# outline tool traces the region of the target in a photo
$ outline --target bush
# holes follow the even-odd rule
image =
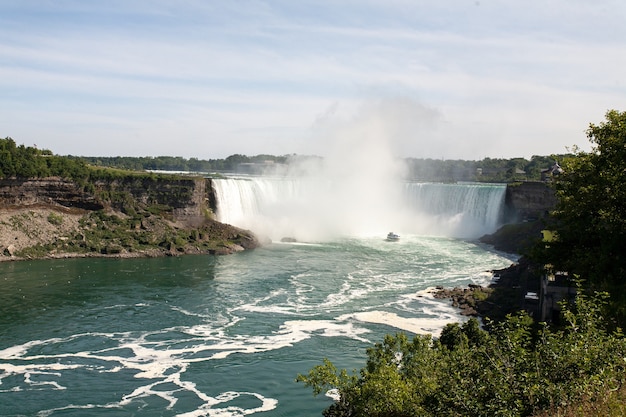
[[[63,216],[59,214],[53,213],[55,212],[50,212],[47,218],[47,220],[50,224],[57,225],[57,226],[62,224],[63,222]]]
[[[538,411],[572,404],[583,399],[597,399],[620,387],[625,377],[626,344],[621,332],[608,332],[601,311],[607,299],[607,294],[584,295],[581,291],[573,306],[563,305],[565,324],[562,329],[552,329],[543,324],[538,326],[524,313],[509,316],[501,323],[492,325],[490,333],[481,329],[474,318],[462,325],[452,323],[446,327],[438,340],[431,340],[429,336],[417,335],[411,340],[403,333],[385,337],[384,341],[367,350],[367,366],[356,375],[348,375],[344,369],[338,373],[330,361],[312,369],[308,375],[298,375],[297,380],[312,388],[315,395],[325,389],[337,387],[340,393],[340,401],[323,412],[327,416],[528,416]]]

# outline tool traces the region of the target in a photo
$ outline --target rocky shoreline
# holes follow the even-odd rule
[[[507,315],[523,310],[533,314],[533,307],[526,304],[524,300],[527,291],[539,292],[540,269],[525,256],[521,256],[517,261],[506,268],[490,271],[493,275],[494,279],[486,286],[470,284],[466,287],[459,287],[451,288],[437,287],[432,292],[433,297],[439,299],[448,299],[454,307],[459,309],[461,315],[489,319],[496,322],[503,320]],[[541,231],[544,227],[542,218],[537,220],[504,225],[495,233],[481,237],[480,242],[491,246],[497,250],[513,254],[526,253],[541,237]]]
[[[432,292],[433,297],[439,299],[448,299],[454,307],[459,309],[461,315],[486,319],[496,322],[504,320],[506,316],[524,310],[533,316],[535,307],[525,304],[525,295],[527,291],[538,291],[540,277],[539,268],[523,255],[519,260],[506,268],[490,271],[494,277],[491,283],[486,286],[470,284],[466,287],[458,287],[452,288],[436,287]]]
[[[437,299],[449,299],[451,302],[453,307],[460,309],[460,314],[466,316],[478,316],[477,306],[482,301],[487,298],[492,291],[491,288],[474,284],[470,284],[465,288],[458,287],[450,288],[445,288],[438,285],[432,293],[433,297]]]

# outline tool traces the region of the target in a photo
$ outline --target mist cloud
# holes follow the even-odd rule
[[[441,117],[437,111],[405,97],[393,97],[363,101],[350,112],[334,104],[314,121],[312,141],[324,152],[321,158],[300,159],[290,165],[289,171],[297,181],[296,190],[286,187],[276,199],[270,196],[261,217],[255,220],[246,219],[255,224],[247,224],[252,228],[271,235],[273,239],[287,236],[306,241],[324,240],[332,237],[350,235],[384,235],[393,228],[399,229],[403,227],[403,183],[407,170],[404,160],[401,156],[407,148],[417,148],[428,145],[428,130],[435,128]]]

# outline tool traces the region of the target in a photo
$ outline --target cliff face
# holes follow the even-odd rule
[[[0,260],[45,257],[88,256],[114,256],[123,257],[173,255],[188,253],[206,253],[225,254],[256,247],[259,243],[250,232],[214,221],[210,203],[214,198],[209,180],[197,177],[171,177],[143,175],[128,175],[81,184],[59,178],[31,179],[0,179]]]
[[[505,199],[505,205],[507,209],[506,219],[511,222],[537,219],[544,216],[555,207],[557,200],[553,190],[545,182],[521,182],[523,183],[509,184],[507,187]]]
[[[202,225],[210,211],[209,203],[211,187],[208,179],[200,178],[176,178],[168,179],[147,177],[143,178],[126,177],[109,181],[99,181],[95,182],[96,193],[108,200],[108,204],[115,209],[122,211],[128,211],[133,207],[158,207],[175,221],[181,222],[190,227]]]
[[[98,210],[104,208],[103,204],[97,200],[95,196],[84,191],[75,182],[56,178],[46,178],[44,179],[0,179],[0,209],[5,208],[12,208],[32,206],[45,206],[49,205],[87,210]]]
[[[152,206],[158,207],[173,220],[181,222],[189,226],[197,226],[203,223],[210,209],[209,201],[213,199],[209,179],[197,178],[170,179],[125,177],[120,179],[95,181],[92,187],[82,187],[72,181],[59,178],[29,179],[0,179],[0,208],[19,208],[45,206],[56,207],[60,209],[72,209],[92,211],[108,208],[125,212],[133,207],[146,208]]]
[[[525,253],[542,238],[541,231],[545,226],[541,219],[556,206],[557,200],[553,190],[548,184],[540,182],[522,182],[524,183],[509,184],[506,191],[505,202],[506,211],[504,220],[506,224],[494,233],[480,238],[481,242],[493,245],[496,249],[512,253]]]

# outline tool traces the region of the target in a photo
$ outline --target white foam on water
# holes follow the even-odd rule
[[[458,320],[449,320],[445,318],[408,318],[402,317],[397,314],[383,311],[370,311],[355,313],[350,316],[357,320],[370,323],[381,324],[416,334],[429,334],[434,336],[438,336],[445,326],[449,323],[454,322]]]
[[[445,239],[421,240],[409,236],[395,247],[378,240],[365,242],[372,246],[343,264],[343,253],[337,259],[341,269],[326,264],[325,251],[317,254],[320,265],[296,267],[288,278],[282,274],[291,272],[291,261],[298,263],[302,252],[280,267],[280,280],[271,280],[271,286],[250,293],[248,298],[235,293],[236,301],[228,299],[219,311],[209,314],[214,309],[202,305],[202,297],[181,305],[167,304],[168,323],[185,323],[155,330],[106,333],[83,333],[61,338],[36,340],[0,349],[0,392],[62,390],[75,369],[105,377],[116,378],[116,372],[124,376],[130,385],[107,404],[75,404],[39,412],[42,416],[71,409],[110,408],[122,411],[152,403],[152,399],[185,416],[240,416],[268,411],[277,407],[278,399],[263,397],[263,393],[227,391],[230,387],[220,387],[222,394],[208,393],[191,381],[193,372],[191,364],[222,360],[234,354],[249,355],[288,348],[311,338],[345,338],[369,345],[380,336],[372,333],[381,329],[376,324],[413,333],[438,335],[446,324],[465,320],[447,300],[437,300],[430,293],[432,289],[417,291],[429,277],[433,277],[432,285],[444,285],[457,279],[467,282],[483,282],[492,276],[477,270],[472,244],[459,250],[460,267],[444,269],[441,273],[432,273],[439,263],[438,256],[448,256]],[[368,262],[370,253],[391,258],[395,259],[387,273],[374,261]],[[156,302],[119,305],[104,308],[136,308],[153,313]],[[220,286],[240,278],[232,272],[219,275],[215,282]],[[194,410],[177,411],[188,397],[195,397]],[[412,253],[401,245],[418,246],[421,257],[405,259]],[[364,245],[358,241],[355,246],[359,252]],[[421,250],[428,245],[434,246],[431,251]],[[127,375],[135,377],[129,382]]]
[[[153,332],[134,335],[129,333],[117,334],[90,333],[61,338],[34,341],[4,349],[0,357],[3,361],[0,365],[0,384],[9,377],[22,377],[22,382],[15,386],[0,392],[13,392],[49,389],[58,390],[66,389],[58,381],[62,376],[62,371],[80,368],[100,373],[112,373],[130,370],[138,371],[133,376],[138,380],[151,381],[145,385],[141,385],[132,392],[121,397],[120,401],[101,405],[72,405],[41,411],[37,415],[47,416],[60,411],[75,409],[117,408],[121,409],[135,402],[151,397],[158,397],[167,402],[167,409],[172,409],[178,401],[178,394],[183,391],[195,394],[204,404],[196,410],[182,415],[193,416],[228,416],[247,415],[274,409],[278,400],[264,397],[260,394],[247,392],[228,392],[216,397],[212,397],[200,391],[193,382],[183,380],[183,376],[190,363],[222,358],[236,352],[249,353],[277,349],[302,339],[288,336],[286,331],[280,332],[274,337],[254,337],[247,341],[244,337],[220,343],[212,343],[215,336],[189,339],[197,344],[183,348],[170,348],[167,341],[149,343],[145,341],[146,337],[168,332],[175,329],[165,329],[160,332]],[[116,346],[98,351],[85,351],[47,355],[27,355],[30,349],[41,346],[69,342],[84,336],[105,337],[118,342]],[[248,409],[230,406],[213,410],[212,407],[225,404],[241,395],[249,395],[261,400],[261,406]],[[194,357],[199,353],[215,350],[219,352],[203,358]],[[110,354],[118,350],[133,353],[130,357]],[[19,364],[6,363],[6,359],[19,360]],[[60,361],[68,358],[74,363],[68,364]],[[176,388],[168,390],[162,388],[173,384]],[[99,361],[98,368],[92,365],[93,360]],[[36,376],[46,376],[45,380],[41,380]]]
[[[175,311],[179,312],[187,316],[194,317],[198,317],[204,319],[208,319],[212,317],[208,314],[204,314],[190,311],[177,306],[171,306],[170,308]]]
[[[294,311],[294,307],[288,305],[284,306],[276,305],[270,305],[262,306],[256,305],[249,304],[241,306],[237,310],[243,310],[247,312],[268,313],[272,314],[295,315],[299,312]]]
[[[433,293],[436,289],[432,286],[423,290],[413,293],[400,296],[398,300],[387,304],[387,306],[392,306],[402,311],[409,313],[412,317],[403,317],[396,313],[392,313],[387,311],[366,311],[345,315],[344,318],[349,317],[357,320],[363,322],[387,325],[394,328],[416,334],[428,334],[438,337],[445,326],[450,323],[464,322],[467,318],[461,315],[459,310],[453,307],[449,301],[434,298]]]
[[[56,390],[62,390],[67,389],[54,381],[32,381],[32,375],[50,375],[55,376],[60,378],[61,374],[57,372],[51,373],[53,372],[33,371],[28,372],[24,373],[24,382],[34,388],[37,387],[50,387]]]
[[[276,408],[278,401],[271,398],[266,398],[256,393],[244,392],[236,392],[228,391],[214,398],[206,403],[198,409],[191,412],[181,414],[177,414],[177,417],[229,417],[255,414],[256,413],[270,411]],[[212,408],[216,405],[233,400],[242,395],[246,395],[253,396],[261,402],[261,406],[250,409],[243,409],[239,407],[235,407],[231,406],[223,408]]]
[[[57,412],[62,412],[68,410],[81,410],[104,409],[112,409],[120,407],[116,404],[97,405],[93,404],[79,405],[74,405],[72,404],[67,406],[45,410],[38,412],[37,415],[39,417],[46,417],[51,415]]]
[[[234,353],[249,354],[270,351],[292,346],[315,335],[330,337],[345,337],[369,343],[367,339],[360,336],[370,331],[356,326],[351,323],[331,320],[291,320],[285,322],[280,326],[279,330],[268,336],[240,336],[205,346],[200,347],[205,351],[217,351],[211,355],[209,359],[223,359]]]
[[[199,396],[205,403],[195,410],[187,412],[176,414],[177,417],[232,417],[250,415],[257,413],[270,411],[276,408],[278,404],[278,400],[271,398],[267,398],[257,393],[228,391],[220,394],[215,397],[208,396],[198,391]],[[93,404],[79,405],[70,405],[41,411],[37,413],[37,416],[46,417],[58,412],[73,410],[116,409],[123,411],[123,406],[130,404],[130,401],[122,400],[123,401],[100,405]],[[247,409],[235,406],[219,407],[215,407],[224,404],[225,404],[241,396],[250,396],[256,398],[262,404],[258,407]],[[133,393],[137,395],[132,399],[139,398],[143,398],[152,395],[157,395],[171,403],[166,409],[170,409],[176,404],[176,399],[172,397],[175,391],[167,392],[162,391],[154,392],[150,392],[150,390],[140,390]]]
[[[483,271],[483,272],[473,275],[471,278],[474,284],[480,285],[482,286],[486,286],[492,283],[493,281],[493,273],[489,271]]]
[[[20,345],[17,345],[0,350],[0,358],[7,359],[18,359],[25,355],[28,351],[30,349],[36,346],[44,344],[57,343],[62,341],[65,339],[58,338],[43,341],[39,340],[33,340]]]
[[[272,398],[267,398],[258,393],[229,391],[216,397],[210,396],[198,389],[194,382],[184,380],[184,374],[191,363],[223,359],[233,354],[252,354],[286,348],[314,336],[331,337],[345,337],[367,343],[370,342],[362,336],[370,331],[342,318],[332,320],[287,320],[275,331],[266,335],[227,335],[225,331],[205,324],[188,327],[168,328],[151,332],[131,332],[110,334],[100,333],[77,334],[69,337],[33,341],[5,349],[0,352],[0,384],[10,376],[22,377],[23,381],[1,392],[10,392],[49,389],[60,390],[65,389],[59,381],[62,377],[63,371],[80,368],[99,373],[113,373],[132,370],[137,381],[144,381],[131,392],[123,395],[119,401],[101,405],[73,405],[41,411],[39,415],[51,415],[58,411],[74,409],[111,408],[122,409],[150,398],[159,398],[166,402],[166,409],[173,409],[176,405],[181,392],[192,393],[204,403],[199,408],[179,415],[186,416],[236,416],[268,411],[276,408],[278,401]],[[73,342],[84,337],[99,337],[115,343],[115,346],[99,350],[45,355],[41,354],[28,355],[30,350],[48,345]],[[247,409],[227,404],[241,395],[253,396],[261,402],[260,406]],[[171,332],[189,334],[189,339],[181,339],[149,341]],[[46,380],[38,380],[37,375],[44,375]],[[173,385],[175,389],[163,389]],[[7,363],[8,358],[16,363]]]

